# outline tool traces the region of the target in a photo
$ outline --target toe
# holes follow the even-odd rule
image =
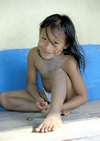
[[[37,128],[36,127],[35,132],[39,132],[40,130],[41,129]]]
[[[54,125],[51,129],[51,131],[54,131],[55,130],[55,126]]]
[[[49,132],[48,127],[45,127],[44,132],[45,130],[45,133]]]
[[[71,112],[66,112],[65,114],[67,117],[70,113]]]
[[[41,130],[43,126],[42,124],[34,130],[36,131],[34,132],[41,132]]]
[[[63,114],[65,116],[67,116],[71,113],[68,111],[64,111]]]
[[[45,131],[45,126],[42,126],[41,128],[41,132],[44,133]]]
[[[50,125],[48,128],[49,133],[51,130],[52,132],[52,127]]]

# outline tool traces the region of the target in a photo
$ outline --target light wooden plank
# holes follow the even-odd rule
[[[0,140],[3,141],[24,141],[22,140],[27,141],[54,141],[69,140],[73,139],[74,140],[78,139],[78,141],[82,139],[87,139],[89,140],[97,138],[99,139],[100,137],[100,119],[98,118],[88,118],[90,119],[86,119],[80,120],[70,121],[65,124],[64,124],[57,130],[53,132],[45,133],[41,134],[43,133],[36,133],[31,131],[33,130],[31,126],[23,127],[25,128],[20,128],[9,131],[1,132],[0,135]]]
[[[56,131],[48,133],[45,134],[32,132],[45,118],[45,117],[41,115],[42,114],[38,112],[28,113],[24,113],[18,112],[6,111],[0,112],[0,141],[11,141],[18,140],[31,141],[35,140],[37,141],[41,139],[44,141],[46,140],[55,141],[60,141],[72,139],[86,141],[91,140],[95,141],[95,139],[98,141],[100,141],[96,139],[100,138],[100,100],[96,101],[87,102],[86,104],[85,104],[73,110],[70,110],[71,114],[68,116],[62,116],[63,126]],[[27,120],[27,118],[32,118],[31,122]]]

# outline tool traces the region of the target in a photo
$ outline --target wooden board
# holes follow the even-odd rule
[[[74,110],[70,110],[71,114],[68,116],[62,116],[63,125],[60,128],[53,132],[45,133],[36,133],[35,134],[34,129],[46,118],[42,116],[41,113],[35,113],[37,112],[31,113],[12,112],[10,111],[1,111],[0,114],[0,141],[41,141],[67,141],[71,140],[86,141],[92,140],[95,141],[99,141],[100,139],[100,100],[96,101],[87,102],[86,104],[85,104],[79,107]],[[27,120],[28,116],[29,117],[33,119],[30,121]]]

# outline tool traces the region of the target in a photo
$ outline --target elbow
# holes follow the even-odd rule
[[[82,102],[83,100],[83,104],[85,104],[88,100],[88,95],[84,96]]]

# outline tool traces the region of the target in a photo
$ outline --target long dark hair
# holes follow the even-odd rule
[[[60,32],[61,28],[64,32],[66,37],[66,45],[69,45],[67,49],[63,49],[64,56],[65,55],[69,55],[73,56],[76,60],[80,69],[82,69],[84,73],[85,65],[85,56],[83,48],[79,45],[76,37],[75,28],[73,23],[69,17],[65,15],[53,14],[55,15],[52,15],[48,17],[41,23],[40,24],[40,31],[43,28],[45,28],[46,33],[49,40],[50,40],[47,33],[47,28],[49,25],[54,36],[55,32],[55,31],[57,28]]]

